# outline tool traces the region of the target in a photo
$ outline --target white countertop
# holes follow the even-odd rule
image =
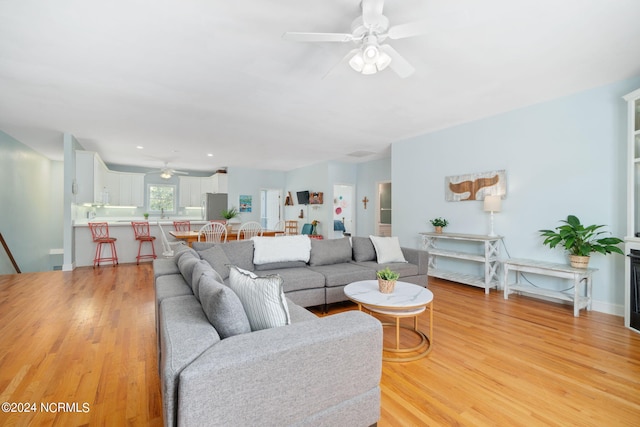
[[[73,225],[76,227],[88,227],[88,222],[107,222],[110,227],[115,226],[131,226],[131,221],[145,221],[145,219],[140,217],[112,217],[104,218],[97,217],[90,220],[88,219],[83,219],[75,220]],[[156,225],[159,223],[164,226],[173,226],[173,221],[181,221],[188,220],[195,224],[204,224],[208,222],[199,217],[198,218],[188,217],[175,217],[171,218],[162,219],[156,218],[150,218],[148,221],[151,226]]]

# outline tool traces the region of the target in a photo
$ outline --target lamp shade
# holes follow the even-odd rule
[[[501,208],[501,197],[497,195],[487,195],[484,199],[484,211],[489,212],[500,212]]]

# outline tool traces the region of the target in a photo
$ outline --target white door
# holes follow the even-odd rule
[[[391,226],[392,221],[391,198],[391,182],[383,182],[378,184],[377,207],[376,235],[381,236],[391,236],[392,231]]]
[[[260,222],[263,228],[273,230],[276,224],[281,218],[281,213],[280,202],[282,197],[281,190],[269,189],[261,190],[261,205]]]

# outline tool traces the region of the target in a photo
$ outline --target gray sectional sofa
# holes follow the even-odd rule
[[[320,318],[303,308],[345,300],[343,286],[353,281],[375,278],[375,270],[385,267],[373,259],[367,239],[353,237],[353,247],[349,239],[310,241],[309,261],[289,260],[254,264],[254,242],[248,241],[219,244],[194,243],[194,248],[182,248],[173,258],[153,260],[159,369],[161,380],[164,421],[166,426],[234,425],[295,426],[367,426],[377,423],[380,411],[380,387],[382,348],[382,328],[380,322],[367,314],[354,310]],[[286,325],[253,331],[247,330],[245,313],[232,304],[238,297],[228,288],[231,264],[260,276],[277,277],[283,287],[290,321]],[[390,264],[403,275],[401,279],[426,286],[427,252],[402,248],[407,262]]]

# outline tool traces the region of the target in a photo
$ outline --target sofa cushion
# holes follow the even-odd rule
[[[350,262],[352,258],[352,250],[349,238],[345,237],[346,238],[321,240],[311,239],[311,253],[309,265],[316,266]]]
[[[229,269],[228,265],[231,263],[229,259],[223,249],[219,246],[213,246],[205,250],[197,251],[202,259],[208,262],[213,269],[216,270],[223,280],[229,277]]]
[[[195,251],[192,252],[196,255],[186,253],[179,258],[178,265],[179,269],[186,283],[191,287],[192,283],[193,270],[196,264],[201,260]]]
[[[192,281],[191,288],[194,295],[200,302],[199,290],[201,278],[205,275],[212,277],[219,282],[223,281],[219,274],[212,268],[206,260],[201,260],[196,263],[193,269],[192,277]]]
[[[193,255],[197,255],[197,252],[191,248],[185,245],[181,245],[174,251],[174,255],[173,258],[175,263],[178,264],[181,257],[186,254],[189,253]]]
[[[253,256],[254,250],[253,241],[249,240],[237,241],[219,244],[219,247],[223,249],[229,260],[230,264],[249,271],[254,271]]]
[[[282,279],[277,275],[272,275],[263,277],[259,277],[251,272],[232,265],[230,268],[229,286],[236,293],[240,300],[250,323],[252,331],[287,325],[291,323],[286,300],[283,290]]]
[[[393,271],[397,272],[400,276],[400,278],[407,277],[415,276],[419,274],[417,265],[409,263],[393,263],[379,264],[375,261],[369,261],[356,264],[369,268],[374,269],[374,271],[378,271],[388,267]]]
[[[282,278],[283,284],[283,288],[286,293],[293,291],[309,289],[324,288],[325,286],[325,280],[324,276],[305,265],[303,268],[290,268],[276,269],[265,271],[260,271],[260,275],[278,275]]]
[[[357,262],[368,261],[372,261],[376,260],[376,253],[374,245],[369,237],[361,237],[353,236],[352,239],[353,259]]]
[[[406,262],[400,246],[398,237],[390,237],[370,236],[370,238],[376,251],[377,261],[380,264],[394,262]]]
[[[376,278],[376,273],[373,269],[350,262],[348,263],[344,263],[320,266],[314,266],[309,268],[312,270],[322,274],[325,278],[325,283],[326,287],[344,286],[345,285],[356,281],[365,280],[372,280]]]
[[[277,239],[270,237],[253,237],[254,251],[253,263],[256,265],[280,262],[299,261],[308,262],[310,257],[311,243],[309,237],[305,235],[294,235],[292,236],[282,236]]]
[[[251,328],[242,303],[232,289],[214,279],[213,275],[209,274],[203,274],[200,280],[199,291],[201,304],[207,317],[222,339],[236,335],[251,332]]]
[[[255,264],[255,271],[264,271],[280,269],[297,268],[303,268],[307,266],[306,262],[302,261],[291,261],[287,262],[278,262],[262,264]]]

